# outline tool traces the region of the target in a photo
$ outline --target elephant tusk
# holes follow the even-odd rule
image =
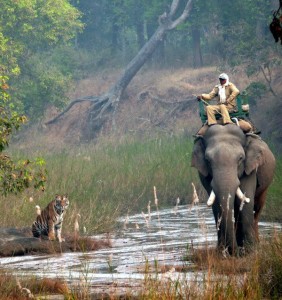
[[[207,205],[210,206],[213,204],[216,198],[216,196],[213,190],[212,190],[207,202]]]
[[[249,203],[250,202],[250,198],[246,197],[243,193],[239,187],[238,188],[236,192],[237,197],[238,196],[241,201]],[[207,204],[209,206],[213,205],[214,202],[216,198],[216,196],[213,190],[212,190],[208,199]]]
[[[239,186],[236,192],[236,194],[241,201],[249,203],[250,202],[250,198],[246,197],[241,190]]]

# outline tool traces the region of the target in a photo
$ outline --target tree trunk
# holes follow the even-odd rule
[[[118,27],[117,23],[115,19],[112,26],[111,44],[111,53],[113,56],[118,48],[118,44],[119,30],[119,25]]]
[[[138,21],[140,22],[137,22],[135,26],[136,26],[136,30],[137,38],[138,49],[140,49],[144,46],[145,42],[145,40],[144,25],[142,21]]]
[[[201,49],[200,40],[200,31],[198,28],[194,27],[193,29],[192,27],[192,36],[193,54],[193,66],[195,69],[203,66],[203,62]]]
[[[63,122],[64,116],[73,106],[82,101],[90,101],[91,103],[86,116],[87,124],[87,128],[81,128],[82,131],[86,132],[86,136],[83,137],[88,140],[96,138],[104,124],[112,118],[112,124],[115,129],[115,113],[119,102],[125,89],[136,74],[156,49],[163,40],[167,31],[171,30],[186,20],[192,8],[192,0],[187,0],[187,3],[181,15],[175,19],[175,15],[178,9],[180,0],[172,0],[172,1],[169,13],[162,14],[159,18],[159,25],[156,31],[143,47],[141,48],[139,52],[126,67],[124,72],[113,86],[109,90],[109,91],[99,97],[91,96],[76,99],[70,103],[66,109],[53,119],[46,123],[46,126]]]

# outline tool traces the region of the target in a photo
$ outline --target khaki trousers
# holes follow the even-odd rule
[[[223,123],[223,124],[232,123],[231,119],[230,118],[228,110],[226,106],[227,105],[221,104],[219,105],[210,105],[206,106],[206,109],[208,121],[208,125],[217,124],[217,122],[215,116],[216,113],[220,113],[222,115]]]
[[[252,125],[248,122],[244,120],[239,120],[238,122],[240,127],[244,133],[251,132],[252,132]],[[209,127],[208,125],[203,125],[199,130],[197,133],[197,135],[199,135],[204,136],[204,135]],[[223,125],[222,120],[217,120],[217,124]]]

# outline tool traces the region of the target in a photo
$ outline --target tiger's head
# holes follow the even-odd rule
[[[69,204],[69,202],[68,195],[56,195],[55,198],[55,202],[54,206],[56,213],[60,215],[68,208]]]

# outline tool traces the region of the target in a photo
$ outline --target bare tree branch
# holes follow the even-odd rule
[[[175,14],[178,8],[179,4],[179,0],[173,0],[171,4],[169,15],[171,17],[173,17]]]
[[[192,8],[192,0],[189,0],[186,5],[184,10],[183,11],[183,12],[179,18],[174,21],[170,24],[169,30],[173,29],[186,20],[188,17]]]
[[[277,97],[277,95],[274,91],[272,87],[272,80],[271,71],[269,67],[270,66],[266,66],[266,68],[268,72],[268,77],[264,69],[265,68],[261,66],[261,65],[259,66],[264,77],[268,85],[270,91],[273,95],[273,96]]]
[[[86,96],[88,97],[79,98],[74,100],[60,113],[54,118],[51,120],[45,123],[45,125],[48,125],[54,123],[63,115],[67,112],[76,104],[80,102],[90,101],[94,103],[98,101],[100,101],[101,103],[100,97]],[[105,98],[104,101],[106,100]]]

